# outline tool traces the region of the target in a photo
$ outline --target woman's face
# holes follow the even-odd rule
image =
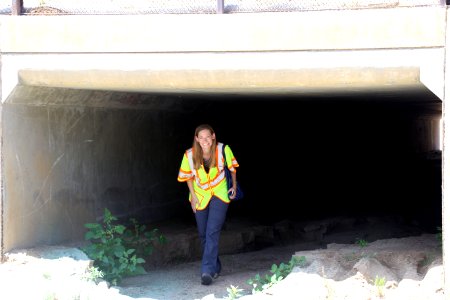
[[[215,134],[211,134],[211,133],[208,129],[204,129],[200,131],[199,131],[197,137],[196,135],[196,140],[200,145],[203,151],[209,151],[212,145],[212,143],[215,138]]]

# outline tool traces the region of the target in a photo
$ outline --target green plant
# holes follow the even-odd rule
[[[386,281],[385,277],[378,277],[378,275],[377,275],[374,281],[374,284],[377,289],[378,295],[380,297],[384,297],[384,290],[386,282]]]
[[[357,239],[355,243],[361,247],[365,247],[369,244],[368,243],[366,240],[362,239]]]
[[[231,286],[228,288],[227,289],[228,295],[226,299],[230,300],[234,300],[242,296],[242,293],[243,289],[238,288],[238,286],[229,285]]]
[[[135,218],[131,218],[130,221],[132,223],[132,227],[130,229],[126,229],[124,233],[124,238],[126,243],[136,248],[136,254],[142,256],[148,256],[152,254],[154,249],[153,243],[155,240],[162,244],[166,243],[166,238],[162,235],[160,235],[158,229],[154,229],[148,232],[145,225],[140,225]]]
[[[102,271],[97,267],[93,266],[94,267],[89,267],[83,275],[82,278],[83,279],[87,281],[98,282],[99,279],[104,277],[104,275]]]
[[[88,223],[84,225],[88,230],[85,235],[85,239],[91,241],[91,244],[81,249],[94,261],[94,266],[103,272],[103,278],[116,286],[124,276],[138,275],[145,273],[145,269],[140,265],[146,262],[141,256],[150,250],[152,239],[158,239],[162,244],[165,240],[162,235],[157,238],[155,230],[148,233],[145,230],[145,226],[137,224],[136,220],[132,220],[133,228],[127,229],[124,225],[118,224],[114,224],[118,219],[105,207],[103,220],[103,224],[95,223]]]
[[[279,266],[273,264],[270,272],[273,275],[267,274],[263,277],[258,274],[252,279],[247,280],[247,284],[252,285],[252,293],[260,292],[274,285],[279,282],[287,276],[292,270],[295,266],[299,266],[303,267],[306,262],[306,258],[303,256],[299,257],[293,256],[288,264],[281,263]]]

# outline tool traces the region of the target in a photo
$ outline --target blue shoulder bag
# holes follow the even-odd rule
[[[227,190],[229,190],[232,186],[232,178],[230,170],[228,168],[225,152],[225,145],[223,145],[223,149],[222,150],[225,163],[224,167],[225,175],[227,186]],[[234,201],[242,199],[244,196],[244,194],[238,182],[236,184],[236,195],[234,199],[229,199],[232,201]]]

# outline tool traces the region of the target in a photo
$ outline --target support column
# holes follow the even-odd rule
[[[23,0],[12,0],[12,15],[21,15],[23,10]]]
[[[217,13],[219,14],[223,14],[224,12],[224,0],[217,0]]]
[[[3,121],[2,114],[3,103],[2,98],[2,56],[0,52],[0,263],[4,261],[4,254],[3,231],[4,225],[3,211],[4,191],[3,184],[4,180],[3,171],[4,170],[3,165],[3,141],[2,130],[3,126],[2,119]]]
[[[444,287],[444,291],[445,295],[450,295],[450,76],[446,75],[450,73],[450,50],[448,46],[450,43],[450,27],[447,20],[446,26],[446,40],[445,49],[446,53],[445,64],[445,71],[444,75],[445,79],[445,85],[443,105],[443,136],[442,175],[442,224],[443,252],[444,274],[444,278],[445,282]],[[449,8],[447,11],[447,19],[449,21],[450,13]]]

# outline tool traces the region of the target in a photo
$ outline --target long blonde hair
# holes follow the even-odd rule
[[[194,135],[192,150],[193,148],[193,161],[194,167],[197,171],[200,167],[203,162],[203,151],[200,145],[196,140],[196,137],[198,137],[199,132],[203,130],[209,130],[211,135],[215,134],[214,130],[213,129],[210,125],[206,124],[203,124],[198,126],[195,130],[195,137]],[[211,159],[209,167],[211,168],[216,166],[216,153],[217,139],[213,139],[212,141],[211,152]]]

